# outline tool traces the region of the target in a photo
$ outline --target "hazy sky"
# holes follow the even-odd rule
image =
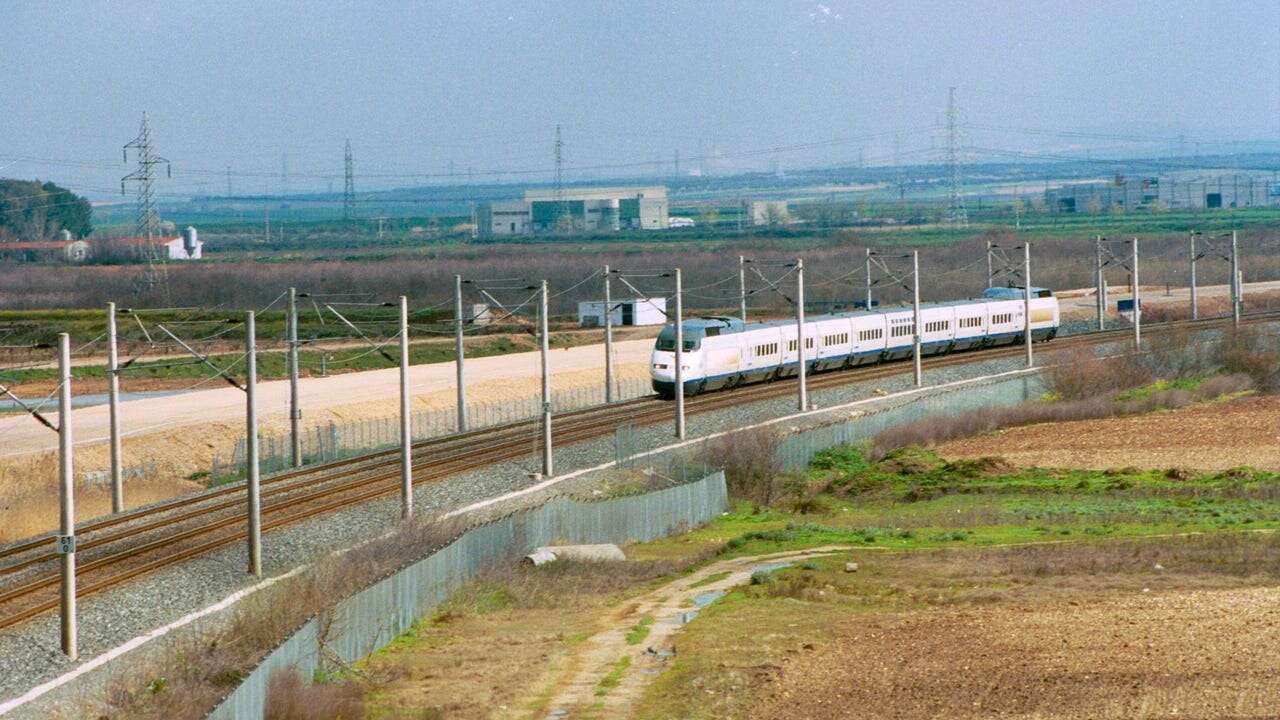
[[[551,168],[553,126],[562,124],[568,174],[636,172],[632,164],[661,161],[668,168],[677,149],[687,170],[703,164],[694,158],[714,153],[712,171],[835,163],[892,159],[896,131],[904,162],[936,158],[948,86],[956,85],[967,147],[1059,153],[1091,144],[1099,153],[1124,144],[1173,149],[1180,133],[1193,145],[1213,138],[1280,140],[1280,0],[1229,2],[986,1],[982,2],[619,2],[283,2],[239,0],[180,3],[104,2],[28,3],[0,2],[0,174],[60,180],[96,194],[119,188],[120,147],[136,134],[143,109],[150,113],[157,149],[174,164],[165,192],[224,191],[230,164],[236,192],[278,191],[282,154],[287,155],[292,190],[341,188],[342,146],[351,137],[361,189],[412,184],[411,173],[440,175],[452,161],[457,172],[545,172]],[[1063,136],[1063,130],[1133,138]]]

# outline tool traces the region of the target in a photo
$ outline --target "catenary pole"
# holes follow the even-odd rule
[[[866,292],[865,305],[865,309],[870,311],[872,307],[872,263],[871,259],[872,251],[870,247],[865,248],[865,286]]]
[[[408,309],[407,297],[402,295],[399,298],[399,343],[400,425],[401,480],[400,486],[402,507],[402,519],[409,519],[413,513],[412,460],[412,432],[410,410],[409,381],[408,377],[409,365]]]
[[[539,307],[539,328],[541,363],[542,434],[542,472],[544,477],[552,477],[554,468],[553,463],[551,390],[549,377],[548,282],[542,280]]]
[[[1030,253],[1029,242],[1023,242],[1024,258],[1023,278],[1024,282],[1024,332],[1025,358],[1027,367],[1034,367],[1032,340],[1031,305]]]
[[[301,467],[303,459],[300,423],[301,413],[299,394],[299,363],[298,332],[297,289],[290,286],[288,294],[288,350],[290,382],[290,413],[291,459],[293,467]]]
[[[255,312],[249,311],[246,315],[246,380],[245,384],[246,402],[246,475],[248,526],[248,572],[255,576],[261,576],[261,529],[259,444],[257,414],[256,386],[257,382]]]
[[[915,387],[921,387],[923,383],[922,378],[921,342],[920,294],[919,290],[920,284],[918,251],[912,251],[913,262],[912,281],[913,299],[913,377]]]
[[[456,428],[459,433],[467,431],[465,382],[465,373],[464,366],[465,356],[463,332],[464,322],[462,288],[462,279],[461,275],[455,275],[455,281],[454,306],[456,386],[457,410],[457,421]]]
[[[1102,253],[1102,237],[1098,234],[1095,238],[1095,257],[1096,291],[1097,319],[1098,327],[1099,331],[1104,330],[1105,326],[1106,291],[1104,281],[1104,277]]]
[[[682,273],[680,268],[676,268],[674,272],[675,292],[675,322],[674,327],[675,335],[674,380],[675,434],[676,438],[683,440],[685,436],[683,359],[682,296]]]
[[[613,349],[612,344],[613,338],[611,317],[613,308],[611,290],[610,266],[605,265],[603,273],[604,306],[603,310],[605,357],[605,403],[612,403],[614,399],[614,378]]]
[[[739,274],[740,296],[740,313],[741,319],[744,324],[747,322],[747,304],[745,264],[745,256],[739,255]]]
[[[1196,231],[1191,231],[1190,236],[1190,282],[1189,286],[1190,302],[1190,318],[1194,320],[1198,319],[1197,285],[1196,270],[1197,255],[1196,246]]]
[[[799,258],[796,261],[796,285],[797,289],[796,312],[797,346],[798,408],[802,412],[808,409],[806,368],[805,363],[805,330],[803,260]]]
[[[107,373],[108,385],[110,474],[112,505],[112,513],[118,513],[124,510],[121,441],[119,422],[119,377],[118,338],[115,302],[108,302],[107,307],[108,363]]]
[[[1141,349],[1141,309],[1140,300],[1138,240],[1135,236],[1132,240],[1132,288],[1135,348]]]
[[[1233,326],[1238,327],[1240,323],[1243,298],[1242,299],[1243,290],[1238,260],[1237,232],[1233,230],[1231,237],[1231,268],[1233,319]]]
[[[994,281],[994,274],[992,256],[992,244],[991,240],[986,240],[986,254],[987,270],[988,288],[993,287]]]
[[[59,420],[58,425],[60,500],[58,549],[61,555],[60,606],[61,649],[72,661],[78,658],[77,635],[75,525],[73,486],[74,473],[71,410],[71,367],[69,334],[60,333],[58,346],[59,358]]]

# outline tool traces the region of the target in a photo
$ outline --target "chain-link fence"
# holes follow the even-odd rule
[[[301,434],[303,464],[326,462],[398,446],[400,436],[398,414],[385,417],[345,422],[336,422],[305,428]],[[468,429],[485,428],[537,418],[541,413],[541,398],[537,395],[514,400],[468,403],[467,408]],[[455,433],[457,426],[457,409],[452,408],[414,412],[411,417],[413,440],[418,441]],[[261,472],[265,474],[286,470],[292,466],[292,451],[288,433],[263,433],[259,435]],[[603,385],[552,391],[552,412],[559,413],[600,405],[605,402]],[[246,443],[241,437],[228,457],[215,452],[210,469],[210,479],[212,483],[244,478]],[[627,378],[615,381],[615,400],[628,400],[652,394],[649,380],[642,378]]]

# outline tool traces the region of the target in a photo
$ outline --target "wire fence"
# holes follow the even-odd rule
[[[303,465],[326,462],[399,446],[400,438],[399,415],[345,422],[333,422],[306,428],[300,433]],[[469,403],[467,407],[467,428],[474,430],[538,418],[542,410],[540,394],[512,400]],[[421,411],[411,414],[412,438],[417,441],[449,435],[457,430],[457,408]],[[289,434],[285,433],[260,433],[259,438],[260,470],[265,474],[283,471],[292,467],[292,450]],[[590,386],[553,391],[551,395],[553,414],[605,404],[604,386]],[[246,442],[242,436],[229,454],[214,453],[209,474],[212,483],[224,482],[244,477],[246,461]],[[628,400],[653,394],[649,380],[644,378],[627,378],[615,381],[615,401]]]

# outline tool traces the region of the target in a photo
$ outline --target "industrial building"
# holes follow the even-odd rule
[[[1224,174],[1212,176],[1178,175],[1155,177],[1130,178],[1119,176],[1110,181],[1074,183],[1045,191],[1046,206],[1053,212],[1074,213],[1094,213],[1117,209],[1128,211],[1158,207],[1165,209],[1202,209],[1280,206],[1280,187],[1272,177],[1246,174]]]
[[[655,298],[613,299],[610,320],[612,325],[621,326],[659,325],[667,322],[666,307],[666,298],[659,297]],[[583,327],[602,327],[604,323],[605,303],[601,300],[585,301],[579,303],[579,324]]]
[[[521,200],[485,202],[477,205],[476,214],[477,236],[482,237],[510,236],[557,232],[584,232],[588,233],[611,232],[625,229],[660,230],[668,228],[668,204],[666,188],[661,186],[644,187],[576,188],[559,191],[552,189],[528,190]]]

